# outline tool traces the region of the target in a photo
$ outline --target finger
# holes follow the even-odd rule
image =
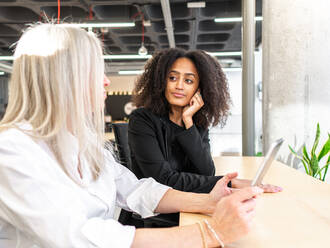
[[[189,103],[189,106],[192,106],[194,103],[194,98],[192,97]]]
[[[242,202],[244,201],[252,198],[255,197],[260,194],[263,193],[263,189],[259,187],[245,187],[247,188],[243,188],[233,194],[232,195],[233,198],[235,198],[235,200]]]
[[[261,188],[265,191],[263,192],[270,193],[274,193],[283,191],[283,188],[282,188],[278,186],[267,184],[266,185],[262,185]]]
[[[253,218],[254,218],[256,214],[256,210],[254,209],[246,213],[245,218],[248,222],[251,222]]]
[[[238,176],[238,172],[234,172],[226,174],[226,178],[227,177],[231,180],[237,177]]]
[[[230,188],[232,193],[237,192],[241,189],[231,188]]]
[[[200,92],[199,92],[197,96],[198,96],[198,99],[202,107],[204,104],[203,97],[202,96]]]
[[[252,198],[247,200],[243,202],[242,203],[242,210],[246,212],[249,212],[255,209],[256,205],[256,199],[254,198]]]
[[[199,106],[202,106],[203,103],[199,95],[198,97],[198,94],[196,94],[192,97],[195,99]]]
[[[201,93],[199,89],[196,93],[196,94],[198,98],[201,102],[203,105],[204,103],[203,98]]]
[[[237,177],[238,173],[236,172],[232,172],[234,173],[229,173],[222,177],[220,180],[223,185],[227,185],[229,182],[230,181],[236,177]]]

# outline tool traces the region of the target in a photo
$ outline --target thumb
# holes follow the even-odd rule
[[[258,195],[264,192],[262,188],[258,187],[247,187],[239,190],[233,194],[232,193],[232,197],[236,198],[237,201],[242,202],[257,196]]]
[[[222,179],[223,179],[222,183],[223,181],[223,184],[227,185],[229,182],[230,181],[238,176],[238,173],[236,172],[232,172],[234,173],[230,173],[226,174]]]

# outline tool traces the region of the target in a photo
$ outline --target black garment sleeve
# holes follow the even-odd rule
[[[176,136],[177,140],[182,148],[189,159],[191,164],[195,168],[190,168],[190,170],[202,175],[214,176],[215,172],[215,169],[213,161],[210,150],[209,137],[209,133],[207,129],[203,134],[203,138],[195,125],[177,135]]]
[[[188,192],[206,193],[210,192],[216,183],[222,176],[208,176],[185,172],[179,172],[172,169],[168,161],[164,157],[159,143],[157,137],[156,129],[150,119],[146,119],[138,115],[131,115],[129,123],[129,145],[136,164],[132,166],[138,166],[144,177],[152,177],[157,181],[163,184],[170,186],[175,189]]]

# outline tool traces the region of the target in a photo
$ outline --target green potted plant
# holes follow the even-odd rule
[[[314,177],[314,178],[318,178],[320,180],[324,181],[327,173],[330,162],[330,135],[328,132],[328,138],[324,145],[322,147],[317,156],[316,151],[316,150],[319,143],[320,135],[320,127],[318,122],[314,143],[310,152],[308,154],[306,147],[306,145],[303,146],[302,151],[302,156],[298,155],[298,154],[289,144],[289,148],[293,155],[297,157],[302,163],[304,167],[307,174]],[[328,157],[326,161],[325,165],[321,166],[320,163],[321,159],[327,155],[329,153]]]

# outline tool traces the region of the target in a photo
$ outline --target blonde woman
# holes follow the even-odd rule
[[[102,51],[100,43],[94,35],[83,30],[61,25],[41,24],[28,29],[23,35],[17,45],[10,86],[8,107],[4,117],[0,124],[0,247],[125,247],[214,247],[234,241],[246,233],[250,228],[255,206],[255,197],[263,191],[259,188],[246,188],[233,193],[226,185],[231,178],[236,177],[235,173],[227,175],[217,183],[209,194],[185,193],[160,184],[150,178],[139,180],[127,169],[115,162],[114,157],[103,149],[103,68]],[[136,229],[131,226],[124,226],[113,219],[115,205],[130,211],[138,212],[144,218],[160,213],[169,213],[181,211],[212,214],[212,219],[207,223],[164,229]]]

